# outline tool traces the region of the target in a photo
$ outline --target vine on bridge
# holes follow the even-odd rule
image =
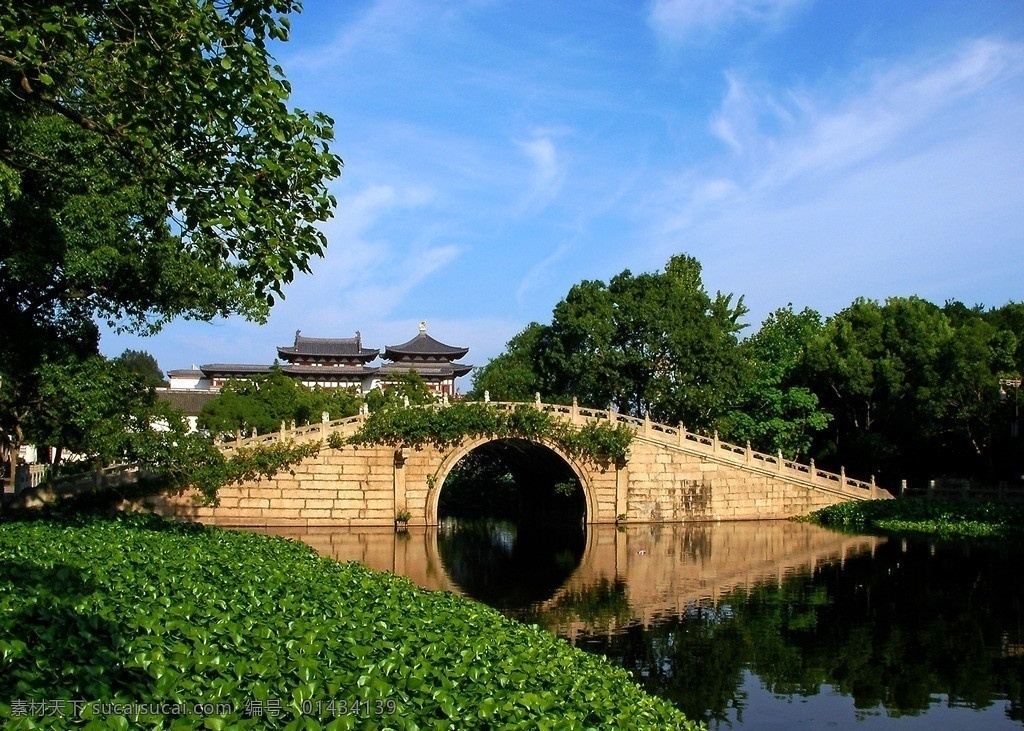
[[[586,459],[595,463],[618,462],[624,460],[633,437],[633,431],[628,425],[603,422],[589,422],[579,429],[531,405],[520,405],[510,410],[496,408],[487,404],[460,402],[441,408],[386,408],[371,413],[359,429],[347,441],[337,433],[331,436],[327,445],[337,449],[345,444],[406,446],[419,449],[428,444],[440,450],[455,446],[468,437],[519,438],[535,441],[549,441],[560,446],[570,457]]]

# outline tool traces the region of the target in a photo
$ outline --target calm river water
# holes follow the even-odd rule
[[[575,536],[525,531],[511,524],[492,521],[397,533],[389,529],[273,529],[264,531],[304,540],[326,556],[408,576],[426,589],[453,591],[483,601],[518,619],[542,625],[580,648],[601,654],[632,671],[639,683],[715,729],[1021,729],[1024,719],[1024,548],[969,542],[906,541],[842,534],[810,525],[778,521],[679,525],[592,526]]]

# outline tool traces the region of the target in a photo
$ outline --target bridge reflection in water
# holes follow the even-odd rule
[[[631,525],[622,527],[592,524],[580,538],[581,552],[562,540],[550,558],[563,570],[559,581],[551,582],[551,566],[537,567],[540,574],[526,589],[495,589],[495,578],[475,576],[454,553],[443,549],[449,539],[445,528],[413,528],[406,535],[389,528],[254,528],[260,532],[302,540],[327,557],[343,561],[357,561],[374,569],[406,576],[428,590],[447,590],[490,603],[514,614],[521,611],[572,641],[578,633],[612,633],[636,624],[648,625],[666,617],[681,616],[696,605],[716,605],[720,597],[770,583],[780,583],[789,576],[814,570],[818,565],[845,561],[849,557],[874,551],[885,538],[841,534],[810,524],[781,521],[741,522]],[[543,561],[535,545],[516,561],[497,568],[497,581],[515,582],[515,569],[522,570],[524,561]],[[491,537],[499,549],[513,550],[513,538],[494,526]],[[533,543],[517,535],[514,542]]]

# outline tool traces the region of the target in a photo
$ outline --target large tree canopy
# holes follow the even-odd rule
[[[44,299],[57,310],[62,300],[83,300],[93,312],[149,329],[177,315],[205,317],[234,311],[258,318],[265,314],[265,299],[291,280],[295,269],[307,271],[310,257],[320,255],[327,241],[314,224],[329,217],[334,204],[324,181],[339,174],[341,161],[327,149],[332,133],[330,118],[287,109],[289,85],[267,51],[268,39],[287,39],[287,13],[299,7],[291,0],[152,0],[30,1],[9,4],[0,13],[0,66],[3,100],[0,106],[0,243],[4,264],[0,281],[4,298],[40,311]]]
[[[550,326],[532,324],[508,343],[509,351],[477,371],[475,393],[487,388],[492,398],[516,400],[531,396],[534,390],[555,401],[577,398],[585,404],[603,406],[610,404],[624,412],[651,417],[669,423],[684,422],[692,428],[710,428],[731,402],[743,364],[736,346],[740,320],[747,310],[740,300],[733,304],[732,295],[709,295],[702,284],[700,262],[688,255],[673,256],[661,272],[634,275],[627,269],[607,282],[585,281],[573,287],[555,307]]]
[[[268,42],[288,39],[287,14],[300,6],[291,0],[24,0],[0,6],[0,381],[0,433],[20,439],[29,414],[44,406],[46,377],[73,372],[97,352],[97,319],[126,330],[150,334],[175,317],[205,319],[233,313],[261,321],[296,270],[308,271],[311,258],[321,255],[327,241],[315,225],[330,216],[335,202],[325,185],[340,173],[341,160],[330,151],[331,119],[288,108],[289,85],[268,51]]]

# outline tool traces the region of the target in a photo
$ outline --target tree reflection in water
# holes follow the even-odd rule
[[[576,644],[633,671],[638,681],[654,694],[671,699],[690,717],[719,725],[744,725],[744,675],[755,673],[763,690],[776,696],[811,698],[832,689],[851,697],[861,719],[872,709],[883,709],[887,718],[942,712],[942,703],[948,708],[990,709],[1007,723],[1023,721],[1024,655],[1021,566],[1022,551],[983,544],[892,542],[876,550],[772,583],[722,596],[716,604],[694,603],[679,616],[661,619],[647,626],[635,624],[613,634],[605,631],[577,634]],[[557,624],[570,609],[564,604],[535,613],[534,620]],[[592,595],[582,600],[578,617],[595,614]],[[613,593],[605,596],[613,607],[623,600]],[[1005,715],[992,705],[1005,701]]]

